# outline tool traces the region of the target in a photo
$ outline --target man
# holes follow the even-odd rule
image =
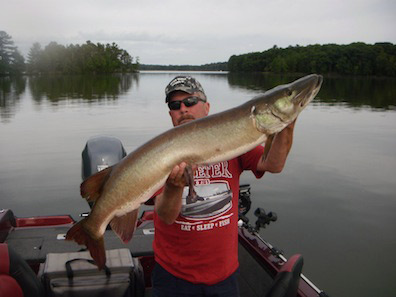
[[[195,200],[188,196],[184,172],[187,164],[183,162],[175,167],[170,174],[162,191],[156,198],[154,220],[156,232],[153,246],[157,265],[153,273],[153,295],[158,297],[197,296],[222,296],[226,297],[239,296],[239,292],[237,280],[238,260],[238,234],[237,230],[238,212],[239,177],[244,170],[251,170],[258,179],[267,171],[273,173],[281,172],[292,144],[294,121],[275,137],[266,159],[262,158],[264,149],[261,145],[243,155],[231,160],[208,166],[193,167],[194,171],[195,190],[198,196]],[[165,90],[169,113],[174,127],[209,115],[210,104],[207,100],[204,90],[198,81],[188,76],[178,76],[169,83]]]

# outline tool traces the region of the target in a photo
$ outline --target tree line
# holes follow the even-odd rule
[[[34,43],[30,49],[27,58],[27,64],[15,45],[11,36],[4,31],[0,31],[0,75],[10,75],[26,72],[30,74],[43,73],[83,74],[88,73],[104,73],[127,72],[136,72],[139,66],[139,58],[133,58],[126,50],[122,49],[115,43],[109,44],[93,43],[89,41],[82,45],[76,44],[72,44],[65,46],[55,42],[51,42],[43,48],[39,43]]]
[[[275,45],[273,48],[262,52],[256,52],[231,56],[228,62],[229,71],[263,72],[284,73],[311,73],[353,75],[396,76],[396,45],[389,43],[376,43],[372,45],[359,42],[347,45],[325,44],[326,45],[290,46],[286,48],[280,48]]]
[[[89,40],[85,44],[79,45],[72,45],[64,46],[54,42],[49,43],[43,50],[39,43],[34,43],[28,54],[27,73],[64,73],[69,74],[100,73],[133,72],[138,69],[139,61],[137,57],[134,62],[133,59],[126,50],[120,49],[116,43],[109,44],[93,43]]]
[[[139,67],[140,70],[164,70],[171,71],[175,70],[186,71],[228,71],[228,66],[227,68],[228,63],[226,62],[220,62],[218,63],[214,63],[199,65],[164,65],[144,64],[140,64]]]

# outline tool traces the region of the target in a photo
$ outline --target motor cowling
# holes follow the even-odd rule
[[[98,136],[89,139],[86,144],[84,149],[82,153],[82,179],[84,180],[90,176],[104,169],[117,163],[126,156],[126,152],[121,142],[118,138],[114,137],[106,136]]]

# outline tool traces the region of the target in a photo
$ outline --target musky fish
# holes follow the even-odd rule
[[[322,82],[322,76],[313,74],[299,79],[289,84],[278,86],[237,107],[187,123],[169,130],[154,138],[132,152],[117,164],[93,175],[84,181],[81,185],[81,195],[90,202],[95,202],[90,215],[73,226],[66,235],[66,240],[73,240],[80,244],[86,245],[100,270],[106,262],[103,236],[108,223],[125,244],[131,239],[135,228],[139,206],[146,201],[163,186],[169,174],[175,165],[185,162],[190,165],[197,164],[202,165],[215,163],[228,160],[238,156],[265,142],[271,136],[279,132],[296,119],[298,115],[319,92]]]

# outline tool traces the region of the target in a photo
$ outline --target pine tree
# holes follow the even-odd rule
[[[4,31],[0,31],[0,75],[17,74],[23,72],[25,65],[23,56],[19,52],[13,41],[11,36]]]

